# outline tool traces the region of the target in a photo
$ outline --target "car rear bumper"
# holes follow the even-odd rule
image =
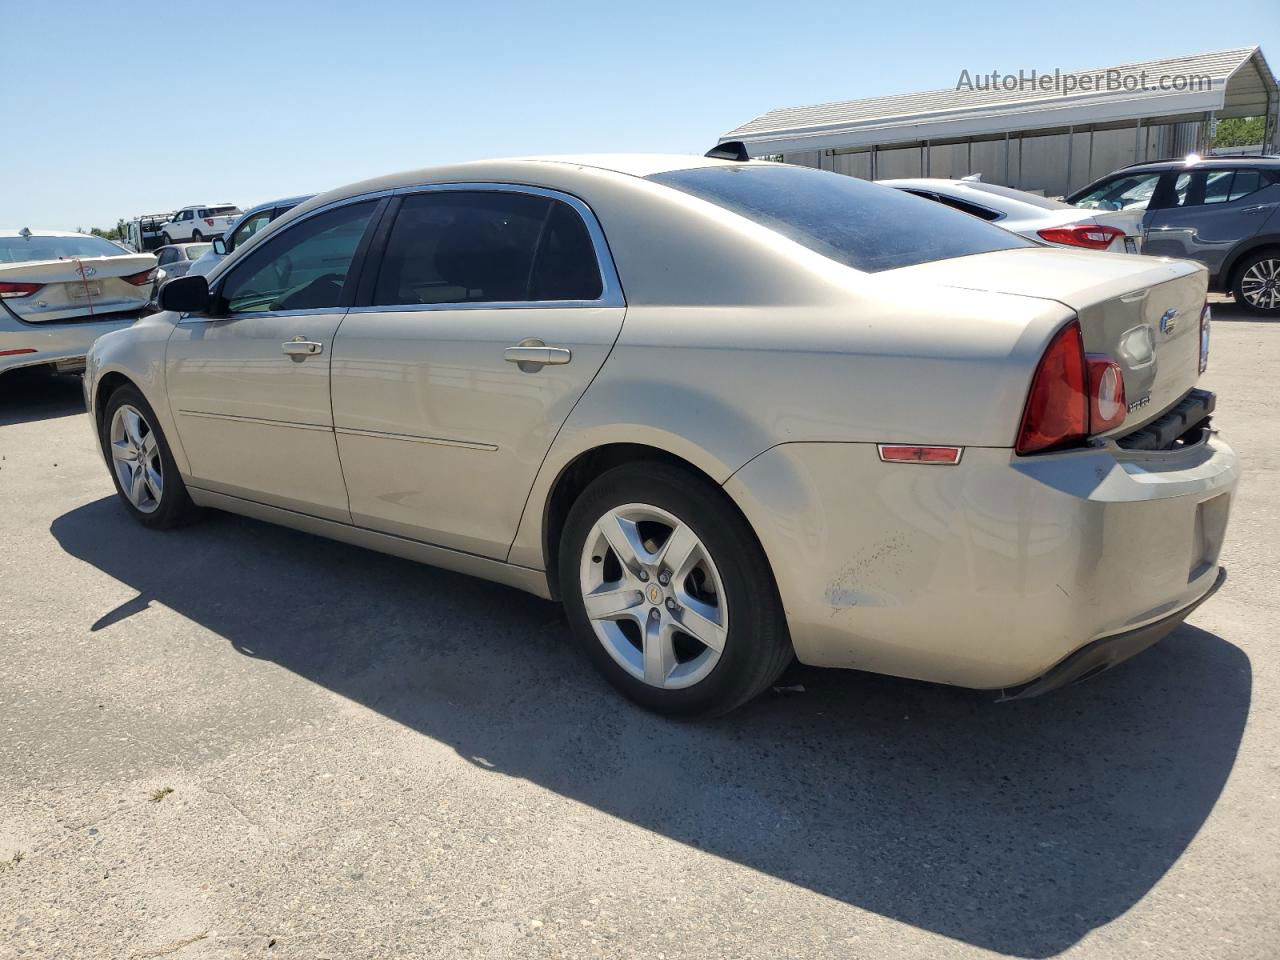
[[[848,667],[990,690],[1029,688],[1097,640],[1173,626],[1215,587],[1219,574],[1218,557],[1238,476],[1237,458],[1225,443],[1208,432],[1200,443],[1174,451],[1124,451],[1113,446],[1020,459],[1007,449],[968,448],[957,465],[880,463],[874,444],[784,444],[765,452],[735,474],[726,485],[756,530],[773,566],[799,660],[815,665]],[[1126,648],[1117,640],[1108,657]]]
[[[91,321],[23,323],[0,311],[0,374],[16,368],[51,364],[67,370],[83,368],[84,358],[95,339],[105,333],[130,326],[141,314],[135,311],[125,314],[117,314],[108,319]]]

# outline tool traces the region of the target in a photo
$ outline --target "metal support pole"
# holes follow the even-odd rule
[[[1141,139],[1142,127],[1142,121],[1140,117],[1136,120],[1135,137],[1135,162],[1141,162],[1143,157],[1139,155],[1139,147]]]
[[[967,143],[966,175],[971,175],[974,173],[972,161],[972,139],[970,138]]]
[[[930,144],[929,140],[924,140],[922,147],[922,161],[923,177],[930,177]]]
[[[1004,185],[1009,185],[1010,181],[1010,151],[1009,132],[1006,130],[1005,139],[1005,160]]]
[[[1088,167],[1086,171],[1086,184],[1092,182],[1092,170],[1094,147],[1094,138],[1095,130],[1091,125],[1089,134]]]
[[[1069,194],[1071,190],[1072,179],[1071,172],[1073,154],[1074,134],[1074,127],[1069,125],[1068,132],[1068,144],[1066,174],[1066,188],[1063,194]]]

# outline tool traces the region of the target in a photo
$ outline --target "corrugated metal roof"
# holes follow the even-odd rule
[[[1265,90],[1276,96],[1276,81],[1257,46],[1210,53],[1083,70],[1062,71],[1064,75],[1131,78],[1136,82],[1145,71],[1149,86],[1163,77],[1209,76],[1208,88],[1178,91],[1153,89],[1075,91],[1065,96],[1060,89],[1046,91],[1026,82],[1013,89],[949,89],[797,107],[775,109],[724,134],[721,140],[738,140],[767,147],[775,141],[789,141],[791,149],[817,149],[842,134],[852,135],[851,143],[887,142],[886,136],[899,127],[905,138],[925,126],[930,136],[962,136],[1029,128],[1028,114],[1043,114],[1033,124],[1081,122],[1075,118],[1097,113],[1100,120],[1121,120],[1223,109],[1229,80],[1251,60],[1255,67],[1239,85],[1256,91],[1265,105]],[[972,77],[975,87],[983,82],[982,77]],[[804,140],[821,141],[806,145],[795,145]]]

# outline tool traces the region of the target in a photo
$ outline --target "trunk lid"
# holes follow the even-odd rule
[[[22,320],[31,323],[58,321],[140,309],[147,304],[152,284],[133,285],[123,278],[154,269],[158,260],[151,253],[111,256],[55,259],[0,264],[0,282],[41,284],[40,288],[30,295],[6,298],[3,303]]]
[[[1041,248],[995,252],[917,265],[892,272],[909,284],[924,283],[1056,301],[1075,311],[1081,325],[1086,352],[1110,355],[1122,367],[1129,413],[1124,423],[1106,435],[1122,435],[1139,428],[1174,406],[1193,387],[1199,376],[1200,342],[1200,315],[1207,296],[1208,271],[1199,263],[1097,252]]]

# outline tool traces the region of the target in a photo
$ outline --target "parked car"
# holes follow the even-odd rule
[[[1085,210],[1066,203],[1000,185],[988,184],[972,178],[959,179],[917,178],[878,181],[883,184],[938,202],[986,220],[1025,237],[1055,245],[1127,253],[1140,253],[1142,241],[1142,212],[1104,212]]]
[[[162,246],[155,251],[158,262],[157,283],[161,283],[166,279],[185,275],[196,260],[206,253],[212,250],[213,244],[206,242],[199,243],[187,243]]]
[[[147,252],[152,251],[164,243],[162,234],[166,223],[172,218],[173,213],[154,214],[137,217],[127,223],[125,242],[135,252]]]
[[[1236,456],[1210,426],[1214,395],[1194,386],[1208,358],[1207,272],[1198,264],[1046,247],[935,202],[839,174],[757,161],[722,145],[708,157],[626,156],[476,162],[384,177],[326,193],[297,207],[210,272],[166,282],[159,313],[95,343],[85,381],[86,401],[124,509],[148,528],[176,526],[198,506],[220,508],[498,581],[564,603],[574,638],[606,678],[645,707],[670,713],[724,712],[769,687],[789,661],[869,670],[1030,697],[1124,660],[1169,632],[1222,581],[1218,559],[1237,476]]]
[[[197,241],[222,235],[232,225],[241,214],[239,207],[229,204],[197,205],[185,207],[175,212],[173,216],[163,227],[162,237],[164,245],[170,245],[182,241]]]
[[[97,335],[129,326],[147,306],[157,261],[150,253],[133,253],[113,241],[81,233],[23,228],[19,230],[0,230],[0,373],[19,367],[49,365],[67,373],[82,368],[87,350]]]
[[[261,204],[252,208],[240,217],[224,236],[213,240],[211,248],[198,258],[188,272],[206,275],[220,260],[276,219],[306,200],[311,199],[311,194]]]
[[[1147,254],[1190,258],[1204,263],[1210,271],[1210,289],[1231,293],[1237,303],[1247,310],[1270,316],[1280,316],[1280,157],[1234,156],[1173,160],[1136,164],[1108,176],[1067,197],[1068,201],[1086,208],[1101,210],[1143,210]]]

